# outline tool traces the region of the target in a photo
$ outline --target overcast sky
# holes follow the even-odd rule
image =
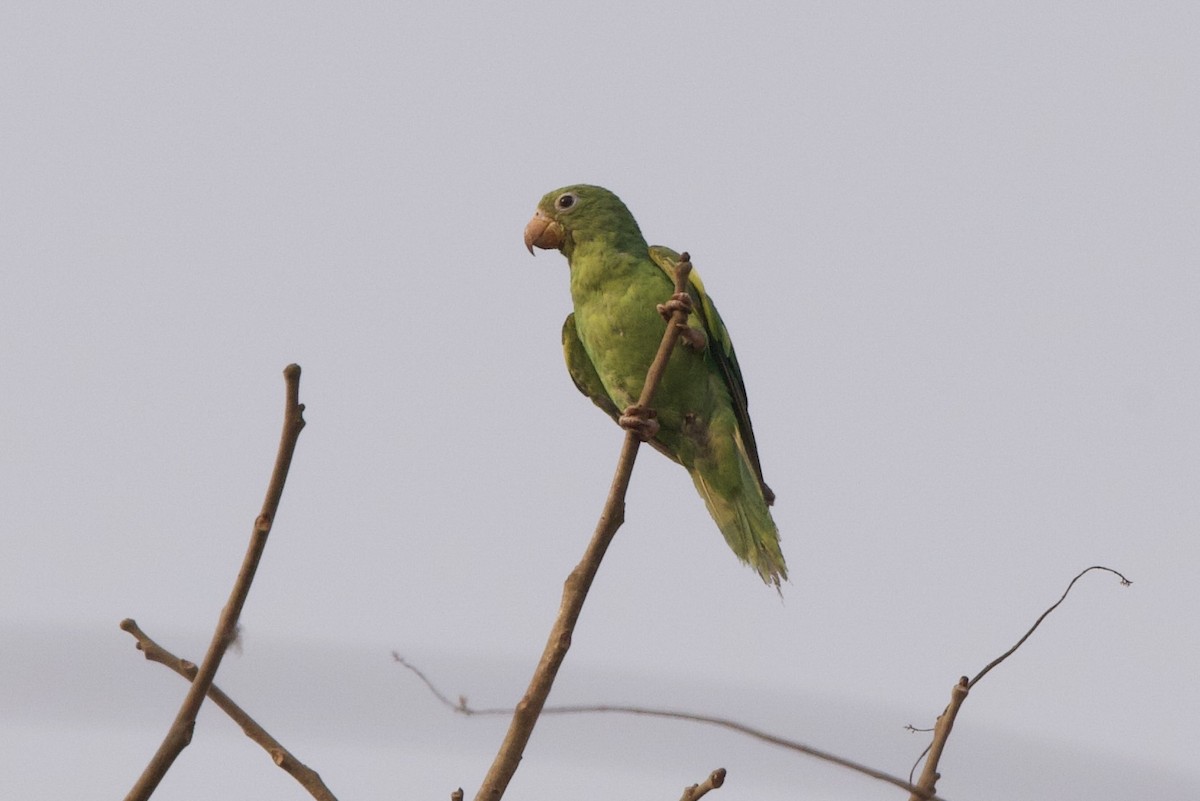
[[[969,696],[940,767],[947,799],[1200,798],[1200,600],[1200,224],[1200,13],[1193,4],[647,4],[559,3],[203,4],[5,3],[0,14],[0,795],[21,799],[122,798],[167,730],[186,685],[142,658],[116,624],[131,616],[169,649],[198,660],[234,577],[267,482],[283,411],[282,367],[299,362],[307,420],[274,532],[244,613],[242,651],[227,658],[216,681],[323,776],[340,799],[442,798],[459,785],[472,797],[498,746],[506,721],[453,717],[390,660],[394,649],[421,665],[448,693],[487,707],[515,703],[544,644],[566,574],[581,555],[608,488],[622,433],[573,388],[562,363],[558,331],[570,306],[564,258],[524,252],[521,231],[543,193],[572,182],[602,183],[626,200],[650,241],[690,251],[735,340],[792,580],[780,598],[731,555],[684,471],[647,448],[636,465],[626,518],[597,579],[551,702],[639,703],[726,715],[903,775],[927,742],[902,727],[931,725],[956,681],[1007,649],[1085,566],[1107,564],[1135,582],[1093,573],[1014,657]],[[508,797],[670,799],[720,765],[730,772],[718,799],[902,799],[901,792],[819,763],[695,725],[609,717],[542,720]],[[209,710],[155,799],[298,799],[306,796],[227,720]]]

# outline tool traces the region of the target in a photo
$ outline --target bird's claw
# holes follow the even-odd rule
[[[626,407],[623,414],[618,418],[618,422],[621,427],[636,434],[643,441],[650,441],[658,432],[661,426],[656,419],[656,412],[652,409],[636,405]]]
[[[680,338],[684,346],[696,352],[701,352],[706,349],[708,342],[707,336],[703,330],[685,324],[678,324],[680,331]]]
[[[657,305],[656,308],[658,312],[665,320],[670,321],[676,311],[681,311],[689,315],[693,309],[693,303],[689,293],[675,293],[666,303]]]

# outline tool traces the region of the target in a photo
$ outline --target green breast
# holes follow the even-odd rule
[[[674,289],[663,271],[647,257],[639,258],[626,254],[588,254],[576,252],[571,260],[571,288],[579,337],[614,403],[622,409],[637,402],[646,374],[662,339],[666,324],[655,307],[669,299]],[[678,430],[686,413],[700,414],[706,417],[712,406],[712,387],[705,357],[681,346],[674,351],[666,374],[652,404],[664,429]]]

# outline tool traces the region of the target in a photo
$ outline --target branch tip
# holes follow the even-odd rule
[[[719,768],[711,773],[702,783],[692,785],[686,788],[681,797],[680,801],[695,801],[705,795],[712,790],[720,788],[724,782],[727,771],[723,768]]]

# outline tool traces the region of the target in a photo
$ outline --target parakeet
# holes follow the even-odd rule
[[[664,333],[664,321],[656,307],[674,294],[674,270],[680,256],[669,248],[648,246],[632,214],[616,195],[602,187],[579,184],[546,193],[524,232],[526,248],[558,249],[568,258],[573,309],[563,325],[562,336],[568,372],[579,390],[622,426],[635,428],[639,421],[623,414],[637,403],[645,378]],[[764,482],[747,406],[746,391],[729,335],[695,271],[691,272],[689,328],[671,356],[665,374],[650,405],[656,413],[657,426],[643,424],[642,432],[652,446],[688,470],[710,513],[734,553],[776,589],[788,577],[777,528],[768,509],[775,497]]]

